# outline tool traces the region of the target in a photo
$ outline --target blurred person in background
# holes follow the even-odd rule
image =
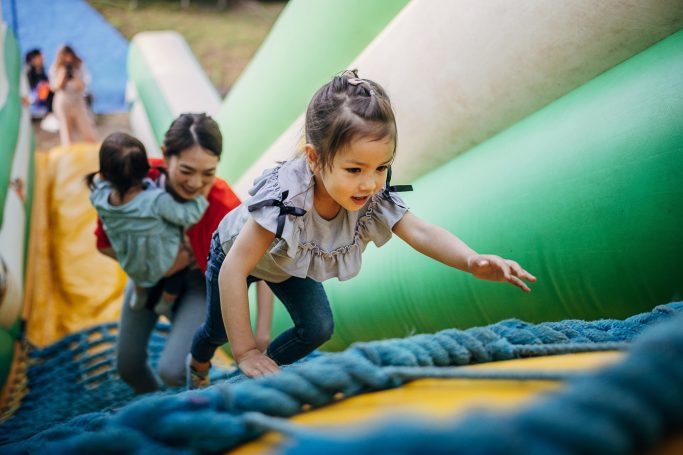
[[[32,118],[37,119],[42,118],[52,112],[53,93],[50,88],[49,80],[44,65],[44,59],[40,49],[34,48],[27,52],[25,56],[26,67],[25,72],[29,87],[29,107]]]
[[[83,61],[70,46],[65,45],[60,48],[49,72],[52,90],[54,91],[53,110],[59,122],[59,133],[62,146],[67,146],[71,144],[75,135],[75,131],[79,132],[82,140],[86,142],[98,142],[98,137],[93,120],[90,115],[86,101],[87,86],[90,81],[90,76]]]

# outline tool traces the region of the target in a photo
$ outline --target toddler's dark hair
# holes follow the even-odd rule
[[[144,145],[137,138],[122,132],[115,132],[105,138],[99,150],[99,161],[100,167],[99,171],[86,175],[86,181],[91,189],[94,184],[94,177],[99,172],[102,178],[109,182],[121,198],[131,188],[142,184],[150,169]]]
[[[394,143],[394,154],[396,149],[397,133],[394,113],[388,96],[383,88],[374,81],[358,78],[357,70],[347,70],[336,76],[316,92],[308,106],[305,119],[305,140],[316,149],[321,167],[329,169],[338,151],[356,139],[365,138],[372,140],[392,139]]]

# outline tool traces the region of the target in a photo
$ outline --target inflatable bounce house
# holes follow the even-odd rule
[[[11,28],[3,24],[0,81],[0,248],[2,259],[0,302],[0,380],[3,384],[0,442],[1,453],[289,453],[683,454],[683,115],[683,0],[640,2],[626,0],[545,2],[394,0],[290,0],[258,52],[224,101],[219,98],[182,38],[173,32],[142,32],[131,41],[127,51],[131,128],[155,152],[172,119],[182,112],[206,112],[218,119],[225,141],[219,172],[244,199],[254,178],[277,161],[290,158],[301,144],[303,111],[315,90],[341,69],[357,68],[361,76],[379,81],[390,92],[400,133],[393,181],[415,186],[405,198],[414,213],[455,233],[477,250],[513,257],[539,278],[530,295],[511,287],[479,281],[418,254],[398,240],[365,252],[362,273],[354,280],[324,282],[334,313],[335,333],[324,349],[272,376],[250,380],[236,371],[214,369],[211,387],[197,391],[171,389],[137,397],[116,375],[112,352],[125,277],[114,263],[96,252],[92,236],[95,218],[81,176],[96,168],[97,145],[82,144],[35,155],[28,117],[19,100],[19,50]],[[168,328],[160,323],[149,344],[150,361],[156,363]],[[274,313],[274,334],[292,325],[281,304]]]

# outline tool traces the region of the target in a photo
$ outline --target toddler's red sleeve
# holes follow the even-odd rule
[[[98,216],[97,221],[97,225],[94,233],[96,237],[96,245],[97,249],[111,248],[111,244],[105,231],[104,231],[101,219]]]

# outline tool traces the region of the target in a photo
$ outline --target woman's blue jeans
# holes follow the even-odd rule
[[[267,348],[267,355],[280,365],[290,364],[302,358],[331,338],[333,331],[333,317],[325,291],[321,283],[308,278],[292,277],[281,283],[266,282],[272,291],[284,305],[294,322],[294,327],[287,330],[274,339]],[[191,352],[194,358],[201,363],[210,361],[216,349],[228,341],[222,317],[219,294],[218,275],[225,256],[216,232],[212,238],[206,272],[207,294],[207,316],[205,321],[195,333],[193,340]],[[249,276],[246,285],[259,280]]]

